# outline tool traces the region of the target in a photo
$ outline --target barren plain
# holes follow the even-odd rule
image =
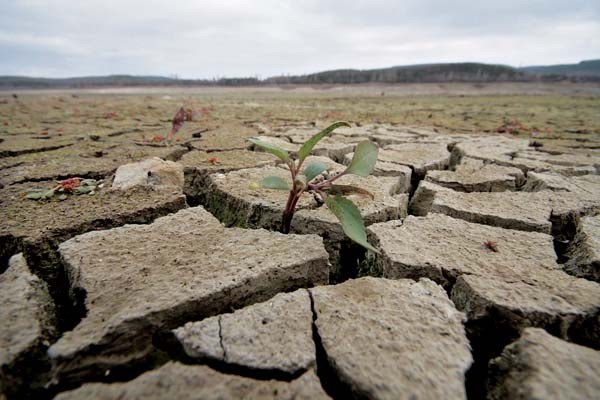
[[[435,84],[382,86],[218,88],[121,88],[96,90],[0,92],[0,399],[36,398],[78,399],[229,398],[300,399],[329,398],[418,399],[593,398],[600,395],[600,85],[558,83],[554,84]],[[295,152],[309,136],[337,120],[350,122],[316,146],[312,156],[334,172],[345,168],[358,142],[371,139],[380,149],[374,175],[350,182],[370,190],[372,198],[351,195],[364,217],[369,241],[380,253],[367,252],[345,237],[337,220],[309,195],[301,200],[289,235],[278,233],[287,193],[251,187],[261,176],[285,173],[276,158],[253,147],[246,139],[260,136]],[[170,136],[174,114],[182,107],[193,117]],[[71,177],[89,181],[92,189],[75,195],[67,185]],[[55,188],[62,189],[42,199],[29,198]]]

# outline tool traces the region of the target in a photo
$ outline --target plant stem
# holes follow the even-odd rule
[[[287,164],[289,170],[291,174],[293,185],[292,190],[290,190],[284,211],[282,216],[281,233],[288,234],[290,230],[294,212],[297,201],[295,198],[299,196],[295,178],[298,170],[295,165],[296,164],[292,161]]]
[[[317,184],[311,185],[309,185],[309,188],[313,190],[319,190],[330,185],[335,181],[345,175],[346,175],[346,171],[344,171],[327,180],[325,180]]]
[[[286,205],[283,213],[282,220],[281,233],[288,234],[291,228],[291,224],[295,210],[297,204],[303,191],[298,192],[295,188],[290,191]]]
[[[295,191],[291,190],[288,197],[285,208],[283,213],[282,218],[281,232],[285,234],[289,233],[291,222],[291,220],[293,216],[293,212],[290,212],[290,208],[294,197],[294,192]]]

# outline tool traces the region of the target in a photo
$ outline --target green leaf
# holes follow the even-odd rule
[[[310,153],[316,144],[327,135],[336,129],[343,126],[350,127],[350,125],[346,122],[341,121],[334,123],[312,137],[304,143],[298,152],[298,156],[299,162],[302,162]]]
[[[338,218],[341,223],[344,233],[353,241],[369,250],[379,254],[379,251],[370,245],[367,240],[364,224],[358,208],[349,200],[341,196],[325,196],[325,202],[330,211]]]
[[[81,185],[88,186],[97,186],[98,182],[97,180],[93,179],[84,179],[81,181]]]
[[[79,195],[82,194],[86,194],[92,192],[95,188],[96,187],[88,186],[79,186],[74,189],[74,193]]]
[[[51,189],[48,190],[44,189],[34,189],[27,192],[25,197],[28,199],[37,200],[49,199],[53,197],[55,193],[55,190]]]
[[[327,188],[326,189],[328,194],[333,195],[345,195],[356,194],[371,197],[369,198],[374,199],[374,195],[370,192],[362,188],[356,186],[350,185],[340,185],[334,184]]]
[[[372,172],[377,161],[378,153],[378,147],[373,143],[369,141],[363,141],[356,146],[353,158],[349,166],[346,170],[346,173],[357,175],[362,177],[366,177]]]
[[[307,182],[309,182],[323,172],[327,170],[327,166],[324,164],[320,162],[315,162],[310,164],[304,169],[303,173],[306,177],[307,178]]]
[[[257,183],[262,187],[269,189],[286,190],[290,190],[289,184],[282,178],[277,176],[267,176]]]
[[[44,198],[44,197],[46,190],[42,189],[35,189],[31,190],[26,193],[26,197],[27,199],[38,200]]]
[[[272,153],[286,163],[290,161],[289,155],[287,151],[277,146],[267,142],[261,140],[256,138],[251,138],[247,140],[260,147],[266,151]]]

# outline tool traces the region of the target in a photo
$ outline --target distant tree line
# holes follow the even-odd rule
[[[13,76],[0,76],[0,89],[21,88],[47,89],[56,88],[83,88],[106,87],[125,87],[148,86],[253,86],[263,84],[258,78],[221,78],[201,80],[191,79],[181,79],[164,77],[144,76],[113,75],[111,76],[67,78],[37,78]]]
[[[470,63],[461,63],[459,64],[438,64],[397,67],[382,69],[364,70],[346,69],[329,71],[306,75],[296,76],[284,76],[269,78],[266,82],[282,84],[288,83],[295,84],[333,84],[392,83],[461,82],[485,82],[518,81],[527,80],[526,75],[513,68],[505,66]]]
[[[334,70],[304,75],[271,77],[263,80],[255,77],[200,79],[180,79],[176,77],[117,75],[54,79],[13,76],[0,76],[0,89],[37,88],[83,88],[133,86],[233,86],[285,85],[290,84],[294,85],[377,84],[470,82],[476,83],[495,82],[517,82],[540,81],[548,82],[569,80],[586,82],[593,81],[600,82],[600,60],[581,61],[577,64],[515,68],[509,66],[477,63],[428,64],[367,70],[347,69]]]

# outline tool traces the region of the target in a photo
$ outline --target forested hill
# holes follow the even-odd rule
[[[520,71],[530,74],[545,76],[551,75],[590,79],[595,77],[596,79],[600,80],[600,59],[598,60],[594,60],[582,61],[577,64],[565,64],[545,66],[532,66],[520,68]]]
[[[285,83],[300,84],[348,84],[371,83],[410,83],[433,82],[488,82],[511,81],[522,81],[528,78],[526,74],[508,66],[483,64],[479,63],[451,63],[447,64],[430,64],[394,67],[381,69],[364,70],[348,69],[334,70],[299,76],[284,76],[269,78],[266,82],[281,84]]]
[[[495,82],[518,81],[558,81],[562,80],[583,81],[600,81],[600,60],[590,60],[574,64],[539,66],[517,68],[501,65],[477,63],[459,63],[425,64],[366,70],[348,69],[335,70],[296,76],[281,76],[269,78],[263,82],[282,84],[288,83],[295,84],[349,84],[372,83],[422,83],[431,82],[435,83],[458,82]]]
[[[0,89],[15,89],[24,88],[43,89],[111,87],[159,86],[243,86],[258,85],[262,83],[256,78],[225,78],[209,80],[203,80],[181,79],[157,76],[108,75],[110,76],[96,76],[65,78],[38,78],[18,76],[0,76]]]
[[[600,81],[600,60],[591,60],[573,64],[514,68],[509,66],[477,63],[452,63],[399,66],[389,68],[365,70],[351,69],[342,69],[295,76],[277,76],[261,80],[253,77],[206,79],[181,79],[158,76],[142,76],[120,75],[82,77],[68,78],[37,78],[18,76],[0,76],[0,90],[22,89],[119,87],[140,86],[256,86],[261,85],[304,84],[316,85],[323,84],[351,84],[380,83],[385,84],[410,83],[486,82],[566,81]]]

